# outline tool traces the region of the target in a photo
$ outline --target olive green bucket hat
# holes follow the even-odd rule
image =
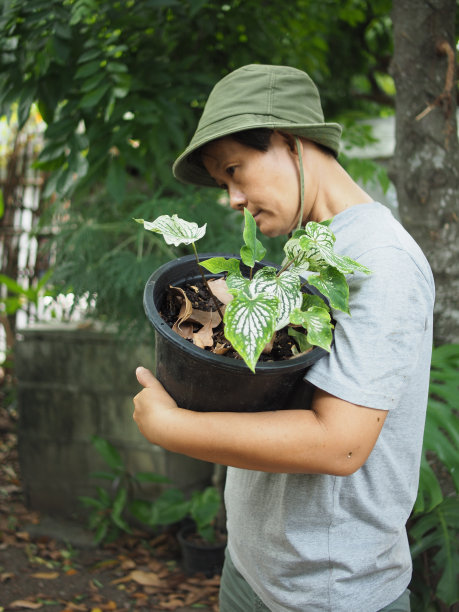
[[[196,131],[188,147],[177,159],[173,166],[174,177],[185,183],[215,187],[216,183],[191,153],[213,140],[241,131],[259,128],[278,129],[323,145],[338,155],[341,126],[336,123],[325,123],[318,90],[311,78],[304,72],[292,67],[254,64],[242,67],[227,75],[217,83],[210,94]]]

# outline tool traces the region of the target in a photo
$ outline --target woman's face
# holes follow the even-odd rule
[[[254,217],[261,232],[270,237],[287,234],[296,228],[300,209],[300,182],[298,160],[295,147],[280,132],[274,132],[271,137],[270,145],[266,153],[241,144],[234,140],[230,136],[222,138],[205,146],[202,156],[203,162],[208,172],[222,188],[227,190],[231,207],[242,212],[245,207]]]

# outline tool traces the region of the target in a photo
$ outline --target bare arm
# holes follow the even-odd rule
[[[278,473],[320,473],[344,476],[353,473],[363,465],[372,450],[382,428],[387,412],[355,405],[335,397],[321,390],[315,392],[312,410],[285,410],[273,412],[247,413],[199,413],[180,408],[148,370],[139,369],[137,375],[139,382],[145,387],[134,399],[135,407],[134,418],[142,434],[150,441],[172,451],[210,462],[242,468]]]

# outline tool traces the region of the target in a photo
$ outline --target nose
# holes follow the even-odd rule
[[[242,211],[247,205],[247,198],[243,192],[235,188],[230,187],[228,188],[229,202],[231,207],[236,210]]]

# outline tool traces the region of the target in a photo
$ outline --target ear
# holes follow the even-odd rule
[[[289,133],[283,132],[279,132],[279,133],[287,145],[291,153],[292,153],[297,156],[298,155],[297,150],[297,145],[296,141],[295,136]],[[300,145],[301,147],[302,143],[300,138],[299,137]]]

